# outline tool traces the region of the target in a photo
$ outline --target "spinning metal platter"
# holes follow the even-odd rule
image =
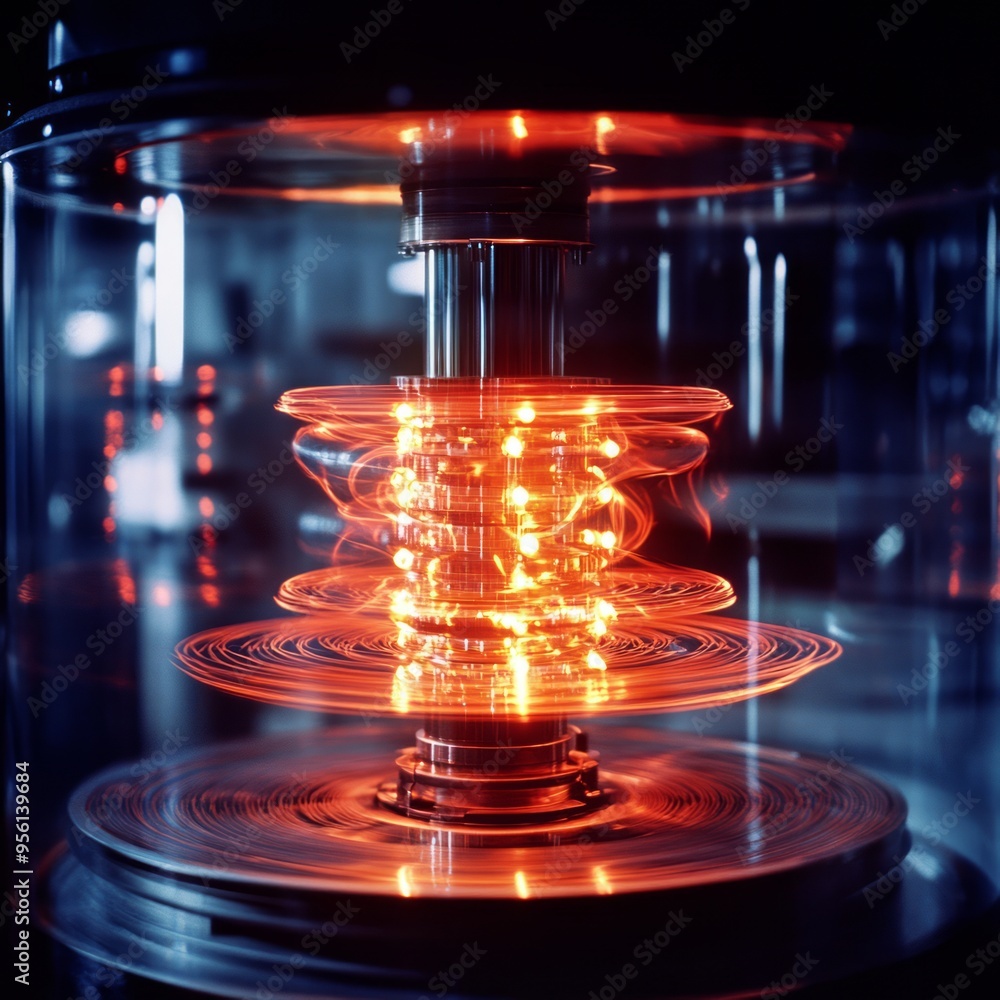
[[[113,966],[137,939],[144,944],[131,969],[151,979],[212,990],[221,996],[247,996],[283,965],[296,971],[283,996],[356,996],[377,987],[380,995],[424,989],[437,969],[449,967],[466,943],[485,950],[478,989],[533,995],[532,972],[566,947],[574,950],[572,977],[583,982],[639,948],[644,939],[685,934],[685,944],[649,974],[649,987],[699,995],[747,988],[807,943],[814,948],[839,925],[863,915],[862,888],[906,853],[905,806],[897,792],[843,762],[665,732],[613,728],[598,741],[609,765],[601,768],[611,803],[595,812],[553,825],[475,828],[407,818],[376,804],[375,788],[386,779],[386,748],[407,738],[405,730],[373,725],[224,745],[190,752],[138,780],[127,766],[101,773],[79,789],[71,803],[72,834],[48,873],[46,913],[56,936],[72,948]],[[739,952],[728,971],[705,975],[706,953],[722,933]],[[891,905],[879,914],[881,930],[859,946],[849,961],[860,962],[893,923]],[[592,934],[595,945],[580,956],[580,943]]]

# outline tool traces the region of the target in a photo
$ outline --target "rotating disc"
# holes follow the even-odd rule
[[[833,756],[823,759],[738,744],[630,729],[596,740],[609,764],[601,771],[616,793],[613,804],[588,816],[532,828],[468,829],[400,816],[375,804],[375,790],[391,766],[387,748],[406,739],[405,731],[372,728],[331,730],[192,751],[138,781],[127,765],[98,775],[77,791],[70,804],[73,834],[47,874],[45,918],[56,936],[76,950],[112,964],[138,934],[148,943],[134,970],[158,979],[216,990],[219,996],[249,996],[256,979],[266,984],[270,968],[299,955],[303,964],[283,996],[354,997],[376,987],[382,998],[426,988],[436,969],[446,968],[464,943],[535,964],[593,934],[601,948],[572,962],[583,980],[622,948],[636,949],[644,933],[686,935],[671,955],[668,977],[676,993],[662,993],[665,965],[657,974],[659,995],[705,995],[711,989],[733,990],[779,963],[803,933],[825,934],[829,916],[856,910],[861,888],[907,849],[904,803],[896,792]],[[737,975],[704,976],[704,964],[720,933],[742,943]],[[516,964],[497,971],[497,958],[483,991],[535,996]],[[308,944],[324,926],[328,940],[311,955]],[[769,913],[766,932],[757,917]]]

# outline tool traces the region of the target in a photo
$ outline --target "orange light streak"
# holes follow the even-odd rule
[[[633,480],[658,474],[675,483],[700,466],[708,440],[693,424],[713,419],[731,406],[725,396],[711,389],[598,385],[564,380],[403,379],[398,386],[336,387],[297,390],[284,394],[278,408],[307,422],[295,440],[296,456],[349,522],[348,538],[383,554],[378,559],[315,571],[286,581],[277,602],[300,617],[219,628],[190,638],[178,647],[179,665],[192,676],[231,693],[314,710],[470,715],[626,714],[703,708],[775,691],[836,658],[836,642],[798,630],[713,616],[735,600],[728,582],[706,571],[652,564],[635,554],[653,526],[651,502]],[[360,456],[348,467],[341,459],[346,450]],[[385,559],[385,529],[392,539]]]

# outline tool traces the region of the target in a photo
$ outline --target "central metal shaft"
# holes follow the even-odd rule
[[[549,153],[532,156],[471,159],[461,163],[449,160],[421,167],[403,187],[404,214],[400,246],[404,254],[425,254],[426,374],[433,378],[525,379],[558,377],[563,375],[563,298],[567,256],[582,264],[589,243],[587,212],[588,182],[584,174],[568,175],[564,154]],[[597,762],[587,754],[586,736],[563,717],[520,718],[509,715],[452,715],[429,716],[415,743],[396,760],[398,779],[379,788],[379,803],[406,815],[444,822],[500,825],[558,820],[604,804],[607,795],[599,788]]]

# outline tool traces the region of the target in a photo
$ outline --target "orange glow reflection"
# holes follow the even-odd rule
[[[305,574],[285,582],[277,601],[301,617],[221,628],[192,637],[177,647],[180,664],[191,675],[229,692],[279,704],[331,711],[537,716],[695,709],[751,697],[781,688],[839,655],[837,643],[799,630],[712,616],[735,600],[728,582],[705,571],[652,564],[637,553],[653,526],[653,503],[634,480],[660,473],[678,484],[703,462],[708,438],[693,425],[715,418],[731,406],[725,395],[710,389],[602,385],[561,380],[409,379],[397,386],[331,387],[290,391],[278,408],[307,422],[294,441],[299,462],[325,491],[349,526],[344,540],[372,549],[376,558]],[[676,488],[675,501],[686,504],[687,492]]]

